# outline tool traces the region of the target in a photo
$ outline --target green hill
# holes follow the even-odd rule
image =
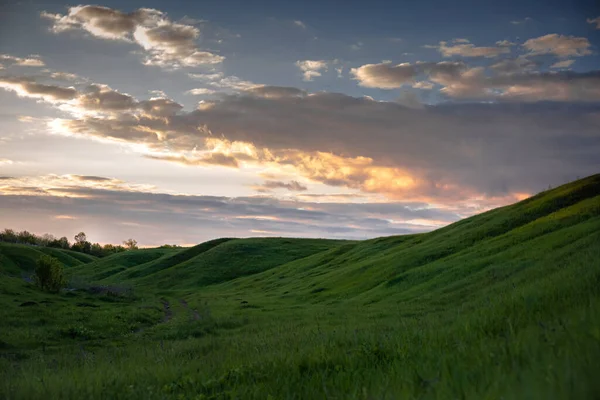
[[[83,265],[74,265],[68,271],[94,285],[134,287],[133,294],[123,295],[80,290],[59,295],[48,295],[13,277],[0,283],[0,318],[7,326],[0,333],[0,398],[58,397],[63,398],[152,398],[393,399],[600,399],[597,373],[600,369],[600,175],[595,175],[537,195],[516,204],[492,210],[429,233],[354,241],[273,238],[219,239],[186,249],[148,249],[118,254]],[[10,273],[27,268],[15,254],[7,258],[1,246],[3,268]]]
[[[0,272],[15,274],[19,274],[22,272],[32,272],[35,267],[37,260],[44,255],[49,255],[58,259],[61,263],[67,267],[73,267],[94,261],[96,257],[68,250],[15,244],[3,243],[0,242]]]

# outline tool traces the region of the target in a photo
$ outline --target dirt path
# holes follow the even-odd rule
[[[164,313],[163,322],[168,322],[172,319],[173,315],[173,313],[171,309],[170,304],[167,300],[163,298],[161,301],[163,308]]]
[[[200,319],[200,315],[196,309],[190,311],[192,311],[192,317],[194,321],[198,321]],[[186,300],[182,299],[180,299],[180,302],[181,304],[184,308],[185,309],[189,311],[189,306]]]

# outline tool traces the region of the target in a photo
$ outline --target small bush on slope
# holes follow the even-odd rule
[[[37,265],[34,272],[34,282],[43,290],[56,293],[65,286],[66,282],[62,264],[57,259],[50,256],[43,256],[37,261]]]

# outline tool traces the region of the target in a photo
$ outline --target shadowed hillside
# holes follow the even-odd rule
[[[22,272],[32,272],[35,267],[36,261],[43,255],[49,255],[58,259],[65,267],[73,267],[94,261],[97,257],[68,250],[66,250],[43,247],[4,243],[0,243],[0,272],[15,274]]]
[[[71,275],[92,285],[134,287],[132,295],[111,295],[81,289],[59,295],[45,294],[15,276],[33,266],[39,250],[22,246],[0,246],[0,269],[8,276],[0,283],[1,318],[7,325],[0,333],[0,397],[34,398],[44,394],[53,397],[75,398],[84,391],[90,397],[167,398],[253,398],[436,399],[459,398],[596,399],[600,394],[596,373],[600,370],[600,174],[544,192],[513,205],[492,210],[429,233],[354,241],[273,238],[217,239],[191,248],[133,250],[83,264],[66,253],[58,255]],[[57,366],[47,362],[50,353]]]

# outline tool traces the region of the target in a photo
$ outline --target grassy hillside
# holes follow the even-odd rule
[[[44,255],[50,255],[58,259],[67,267],[75,267],[96,260],[96,257],[68,250],[57,249],[51,248],[4,243],[0,243],[0,272],[12,274],[28,273],[33,271],[37,260]]]
[[[5,322],[0,334],[0,398],[71,398],[326,399],[600,399],[597,373],[600,369],[600,174],[537,195],[514,205],[496,209],[425,234],[390,237],[357,242],[286,239],[220,239],[186,249],[148,249],[119,254],[68,269],[92,284],[134,287],[133,293],[110,294],[91,290],[79,290],[56,295],[43,294],[19,278],[8,276],[0,283],[0,320]],[[18,257],[3,255],[0,264],[9,275],[25,268]]]

